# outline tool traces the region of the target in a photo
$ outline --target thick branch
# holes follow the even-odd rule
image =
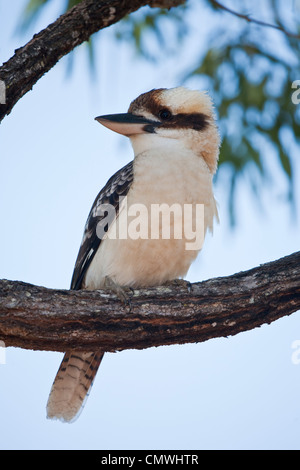
[[[32,89],[33,85],[63,57],[80,44],[89,39],[92,34],[119,21],[125,16],[148,4],[154,7],[168,8],[182,4],[186,0],[88,0],[84,0],[68,11],[39,33],[33,36],[32,40],[23,47],[16,50],[14,56],[0,67],[0,80],[4,81],[6,88],[6,104],[0,104],[0,121],[9,114],[16,103],[27,92]]]
[[[49,289],[15,281],[0,280],[0,339],[8,346],[16,346],[25,348],[64,351],[69,349],[113,351],[127,349],[138,349],[162,345],[201,342],[213,338],[233,335],[273,321],[300,309],[300,251],[279,260],[230,276],[192,284],[185,282],[172,283],[159,287],[127,291],[131,297],[130,305],[123,305],[114,294],[108,291],[74,291]]]

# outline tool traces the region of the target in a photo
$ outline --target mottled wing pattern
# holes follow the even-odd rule
[[[120,198],[125,197],[128,192],[133,180],[133,161],[131,161],[112,176],[97,196],[90,211],[85,227],[82,241],[76,261],[71,284],[71,289],[76,290],[80,289],[88,268],[102,240],[97,235],[97,231],[99,234],[99,224],[107,225],[107,218],[103,209],[107,203],[115,207],[116,216],[118,214]]]

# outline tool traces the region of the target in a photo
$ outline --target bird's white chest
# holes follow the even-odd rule
[[[211,183],[211,178],[204,162],[198,157],[191,152],[186,152],[185,156],[180,153],[173,153],[162,155],[157,151],[153,151],[150,155],[146,153],[141,155],[136,159],[134,167],[135,175],[134,182],[129,196],[134,200],[139,200],[146,204],[151,205],[155,203],[164,204],[172,204],[176,203],[181,204],[194,203],[199,202],[204,199],[207,188],[205,187]]]
[[[118,219],[111,227],[107,237],[102,242],[88,270],[85,282],[86,286],[92,289],[100,288],[105,276],[112,277],[116,283],[126,286],[139,286],[156,285],[185,275],[202,246],[187,244],[191,242],[190,234],[198,233],[203,239],[207,228],[211,228],[216,211],[212,188],[211,176],[204,161],[191,152],[163,154],[158,150],[150,153],[146,152],[136,157],[134,164],[134,181],[122,206]],[[190,221],[189,234],[186,233],[184,225],[187,224],[188,216]],[[201,206],[198,213],[195,205]]]

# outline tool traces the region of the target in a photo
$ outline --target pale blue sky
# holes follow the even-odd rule
[[[300,339],[299,312],[267,326],[226,339],[216,339],[200,344],[154,348],[142,351],[126,351],[115,354],[106,354],[84,411],[74,424],[68,425],[47,420],[45,408],[51,385],[62,357],[60,353],[29,351],[11,348],[6,351],[6,365],[0,365],[0,449],[299,449],[300,395],[300,366],[292,363],[292,342]],[[137,60],[128,45],[114,42],[108,30],[101,37],[96,60],[99,73],[97,80],[92,83],[86,71],[87,63],[83,47],[79,49],[71,79],[66,78],[66,58],[62,60],[35,85],[32,91],[23,97],[0,127],[1,156],[0,163],[0,209],[1,219],[0,246],[0,277],[19,280],[55,288],[68,288],[87,215],[97,193],[115,171],[133,158],[129,141],[100,126],[93,118],[99,114],[125,112],[131,100],[139,94],[152,88],[177,86],[182,73],[178,59],[169,58],[159,65]],[[243,181],[238,184],[238,225],[234,231],[229,229],[226,202],[228,189],[225,183],[216,187],[221,223],[215,229],[214,235],[206,240],[203,251],[191,268],[187,278],[193,281],[230,274],[253,267],[299,250],[299,219],[300,193],[298,184],[296,197],[298,220],[292,220],[290,212],[282,197],[286,182],[280,171],[276,157],[266,149],[276,188],[263,187],[260,195],[264,203],[264,212],[259,212]],[[31,38],[33,31],[21,38],[13,34],[25,0],[0,1],[0,62],[7,60],[15,49]],[[188,48],[179,58],[186,61],[193,56],[192,44],[200,46],[211,23],[209,15],[203,30],[199,8],[194,8],[194,25],[201,22],[201,32],[194,30],[194,39],[187,42]],[[59,1],[35,24],[38,31],[54,19]],[[300,166],[295,154],[294,170],[296,182],[300,177]],[[233,19],[229,16],[224,18],[232,24]]]

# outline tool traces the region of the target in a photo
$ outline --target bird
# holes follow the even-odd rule
[[[150,215],[152,207],[164,204],[165,207],[198,205],[204,208],[202,216],[195,220],[196,216],[193,212],[192,221],[199,231],[205,236],[208,231],[212,232],[214,223],[218,220],[217,202],[214,196],[213,179],[217,169],[220,145],[220,137],[212,99],[206,91],[193,90],[182,86],[172,88],[157,88],[141,94],[131,102],[127,113],[104,115],[94,118],[103,126],[130,139],[135,157],[110,178],[95,199],[87,219],[71,282],[71,290],[87,289],[94,290],[106,288],[115,289],[149,287],[184,278],[202,247],[198,246],[187,247],[187,237],[183,234],[181,238],[177,236],[161,237],[162,221],[157,222],[159,236],[152,237],[148,223],[154,223]],[[104,354],[101,350],[90,352],[79,352],[75,349],[66,352],[53,383],[47,405],[47,417],[65,422],[73,422],[80,414],[88,396]],[[146,216],[138,221],[144,221],[148,230],[148,237],[136,230],[133,237],[120,235],[129,217],[131,221],[135,220],[132,215],[137,207],[146,208]],[[173,216],[167,222],[169,230],[182,229],[183,219]],[[107,206],[113,209],[109,224],[107,217]]]

